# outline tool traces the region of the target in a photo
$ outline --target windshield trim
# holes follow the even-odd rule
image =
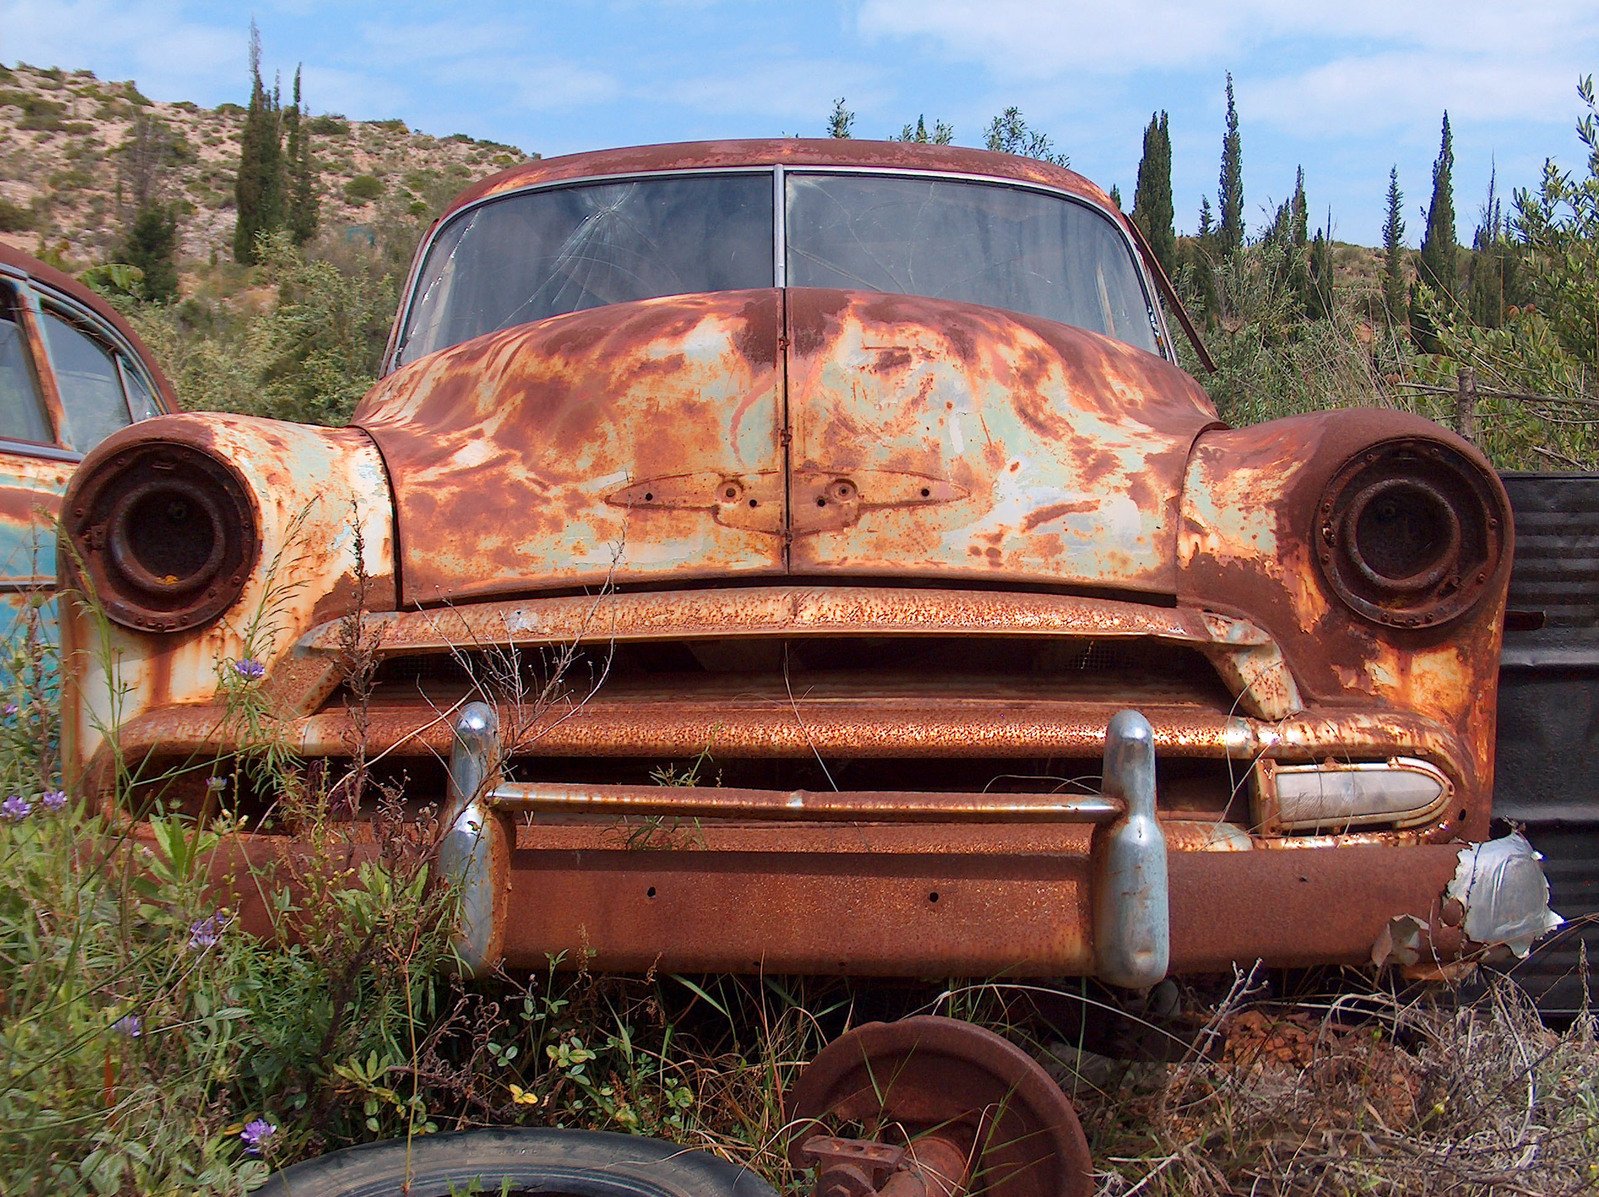
[[[416,254],[404,302],[382,364],[381,378],[399,368],[396,362],[406,343],[405,335],[418,294],[422,267],[442,233],[487,205],[524,195],[587,185],[646,180],[651,178],[771,174],[774,188],[773,263],[774,287],[787,288],[786,250],[788,217],[785,180],[788,175],[868,175],[908,178],[928,178],[977,183],[1054,196],[1089,209],[1110,225],[1131,257],[1161,359],[1175,364],[1177,359],[1161,307],[1152,290],[1148,268],[1137,245],[1115,212],[1090,198],[1055,186],[994,175],[944,170],[919,170],[896,166],[878,166],[780,163],[770,165],[713,167],[607,173],[537,183],[487,195],[453,211],[429,230]]]

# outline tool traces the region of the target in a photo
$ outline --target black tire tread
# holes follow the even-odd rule
[[[606,1132],[535,1128],[496,1128],[429,1135],[344,1148],[295,1165],[271,1177],[256,1197],[445,1197],[453,1192],[463,1194],[472,1180],[480,1182],[482,1197],[495,1197],[506,1180],[514,1192],[561,1194],[570,1197],[776,1197],[774,1191],[752,1171],[709,1154],[656,1139]],[[404,1188],[408,1172],[412,1186]]]

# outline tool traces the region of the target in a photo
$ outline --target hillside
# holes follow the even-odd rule
[[[0,240],[31,253],[49,252],[79,267],[110,259],[121,239],[140,174],[141,146],[156,137],[166,147],[160,172],[143,171],[160,200],[179,204],[180,257],[194,263],[230,257],[234,224],[234,185],[244,109],[228,103],[211,110],[186,101],[171,103],[149,100],[130,82],[101,81],[92,72],[18,66],[0,69]],[[362,123],[334,115],[312,115],[307,122],[319,183],[323,233],[365,236],[384,217],[417,219],[431,214],[466,183],[529,157],[516,147],[473,139],[463,134],[439,138],[409,130],[401,119]]]

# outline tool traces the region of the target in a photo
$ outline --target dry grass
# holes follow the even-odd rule
[[[1371,1194],[1396,1195],[1577,1194],[1599,1192],[1599,1055],[1592,1018],[1580,1018],[1564,1031],[1547,1028],[1518,988],[1502,979],[1466,1005],[1435,994],[1405,1001],[1379,993],[1270,1006],[1230,999],[1214,1010],[1193,1051],[1174,1065],[1128,1067],[1115,1084],[1085,1091],[1082,1103],[1106,1197],[1140,1194],[1228,1195]]]

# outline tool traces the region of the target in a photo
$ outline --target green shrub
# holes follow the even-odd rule
[[[322,114],[310,118],[306,123],[306,127],[310,133],[326,136],[348,136],[350,132],[350,124],[343,116],[335,114]]]
[[[349,180],[343,188],[344,197],[352,203],[360,205],[368,203],[382,195],[385,189],[383,181],[371,174],[360,174]]]
[[[35,212],[0,196],[0,232],[20,232],[32,229],[35,225]]]

